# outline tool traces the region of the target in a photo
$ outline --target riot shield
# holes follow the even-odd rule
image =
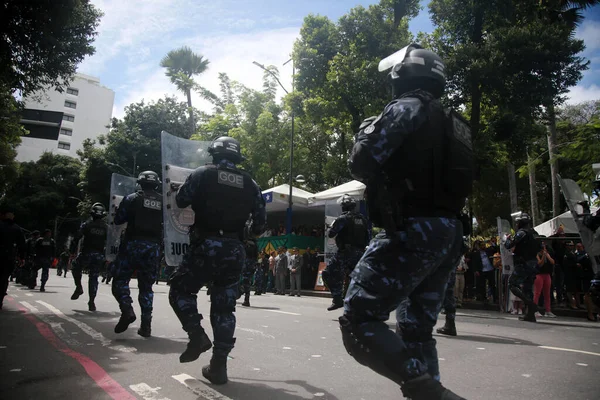
[[[327,200],[325,206],[325,219],[326,229],[324,237],[324,242],[325,262],[327,266],[329,262],[329,259],[337,252],[337,248],[335,238],[328,238],[328,232],[336,218],[342,214],[342,209],[340,205],[337,200]]]
[[[163,131],[161,135],[161,146],[163,177],[164,220],[163,225],[165,262],[170,266],[176,266],[180,264],[189,244],[189,227],[194,223],[194,214],[190,206],[184,209],[177,207],[175,198],[178,188],[195,169],[210,162],[212,158],[208,152],[210,142],[189,140],[177,137]]]
[[[592,261],[595,273],[599,270],[594,256],[600,256],[600,230],[598,230],[596,235],[589,229],[583,225],[583,207],[579,203],[585,201],[586,199],[578,184],[574,181],[570,179],[562,179],[559,174],[558,181],[562,192],[572,216],[575,222],[581,237],[581,240]]]
[[[116,259],[120,242],[121,234],[126,228],[127,224],[119,225],[114,225],[113,223],[117,208],[124,197],[136,191],[136,179],[133,177],[126,176],[115,173],[113,173],[111,179],[110,199],[108,205],[108,212],[107,221],[108,225],[107,236],[107,240],[105,250],[105,256],[107,261],[112,262]]]
[[[499,239],[499,243],[502,265],[502,273],[500,277],[498,285],[499,299],[501,310],[505,312],[510,311],[512,302],[510,301],[511,297],[508,285],[508,279],[514,269],[514,264],[512,252],[505,247],[505,243],[507,239],[507,235],[511,234],[512,230],[510,222],[499,217],[497,217],[497,227]]]

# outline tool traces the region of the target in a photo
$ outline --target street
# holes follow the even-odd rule
[[[121,313],[108,285],[100,283],[95,312],[87,311],[87,292],[74,302],[69,299],[74,287],[71,276],[65,279],[52,272],[44,293],[11,284],[0,315],[0,399],[135,399],[160,400],[294,399],[387,400],[402,398],[398,386],[357,363],[344,349],[337,321],[343,310],[326,312],[330,299],[304,296],[300,298],[270,294],[251,297],[252,308],[237,306],[237,342],[228,364],[229,384],[222,386],[211,385],[202,377],[201,368],[210,360],[210,352],[202,355],[197,362],[179,364],[178,356],[185,348],[187,338],[168,302],[168,286],[163,282],[155,286],[152,338],[145,339],[136,334],[140,321],[136,282],[132,280],[132,295],[138,319],[125,333],[118,335],[112,331]],[[447,387],[468,399],[599,399],[598,376],[600,369],[600,324],[572,318],[542,319],[536,324],[518,322],[515,315],[470,310],[457,313],[458,338],[437,336],[442,381]],[[204,315],[203,325],[212,338],[209,317],[210,303],[204,289],[198,294],[199,309]],[[85,275],[83,289],[88,292]],[[388,324],[394,326],[393,317]]]

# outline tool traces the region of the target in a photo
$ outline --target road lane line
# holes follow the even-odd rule
[[[539,348],[553,350],[561,351],[578,353],[583,354],[598,356],[600,356],[600,353],[597,353],[579,350],[563,348],[547,346],[538,346]]]
[[[17,308],[24,313],[24,315],[38,330],[43,337],[54,347],[58,350],[77,361],[84,369],[89,377],[114,400],[138,400],[132,395],[117,382],[103,369],[95,362],[86,356],[75,351],[69,347],[56,336],[48,325],[38,319],[25,308],[21,306],[11,297],[6,297],[10,302],[14,303]]]
[[[275,339],[275,337],[273,335],[267,334],[259,330],[252,329],[248,328],[244,328],[239,326],[236,326],[236,329],[242,331],[248,332],[252,334],[261,336],[265,338],[271,339]]]
[[[119,345],[117,346],[111,346],[111,340],[107,338],[102,334],[83,322],[67,316],[58,309],[53,306],[52,305],[40,300],[36,301],[36,302],[43,305],[60,318],[72,323],[78,327],[84,332],[94,339],[100,342],[103,346],[108,347],[114,350],[122,352],[134,352],[138,350],[133,347],[128,347]]]
[[[191,376],[186,374],[181,374],[179,375],[174,375],[171,377],[178,381],[185,386],[195,394],[198,395],[201,400],[233,400],[226,396],[207,386],[207,385]]]
[[[297,313],[290,312],[277,310],[264,310],[264,311],[276,313],[285,314],[290,315],[301,316],[301,314]]]
[[[169,398],[163,397],[157,391],[161,389],[161,387],[151,388],[148,384],[144,383],[138,384],[129,386],[131,390],[132,390],[140,396],[145,400],[170,400]]]
[[[28,309],[31,313],[36,315],[39,319],[48,324],[57,335],[60,338],[64,341],[70,346],[74,347],[81,346],[81,343],[74,339],[69,336],[62,326],[62,323],[53,322],[45,315],[39,311],[36,307],[25,301],[19,302]]]

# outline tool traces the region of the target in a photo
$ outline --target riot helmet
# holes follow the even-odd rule
[[[147,189],[152,189],[157,190],[161,182],[159,177],[157,173],[153,171],[148,170],[140,173],[137,180],[137,184],[139,184],[142,190]]]
[[[521,229],[529,227],[532,221],[532,220],[529,214],[522,212],[519,215],[515,217],[515,221],[517,225],[517,229]]]
[[[419,89],[425,90],[430,93],[436,98],[440,98],[444,91],[446,83],[445,70],[445,65],[442,60],[437,54],[430,50],[425,49],[419,44],[413,43],[382,60],[379,64],[379,72],[385,71],[391,68],[389,75],[392,87],[393,97],[396,98],[407,92]]]
[[[91,215],[93,219],[98,219],[102,218],[106,215],[106,211],[104,206],[100,203],[98,202],[93,204],[90,211],[90,215]]]
[[[209,154],[211,154],[213,158],[213,161],[217,161],[221,159],[225,159],[237,164],[245,160],[241,153],[241,147],[239,141],[231,137],[223,136],[218,138],[213,141],[208,149]]]
[[[355,210],[356,206],[356,201],[353,197],[348,194],[344,194],[339,200],[339,202],[344,212],[353,211]]]
[[[31,232],[31,236],[33,237],[37,237],[36,238],[40,236],[40,232],[39,230],[35,230]]]

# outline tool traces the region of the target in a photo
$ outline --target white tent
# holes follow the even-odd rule
[[[287,209],[289,200],[289,185],[284,184],[266,190],[262,192],[265,199],[267,212],[273,212],[284,211]],[[308,198],[314,195],[312,193],[292,186],[292,200],[294,209],[299,208],[308,208]]]
[[[364,197],[365,185],[358,181],[354,180],[343,184],[315,194],[308,198],[311,207],[320,206],[324,205],[327,200],[333,200],[337,199],[345,194],[348,194],[358,200],[362,200]]]
[[[570,211],[568,211],[539,225],[534,228],[538,234],[548,237],[555,234],[560,225],[563,225],[565,234],[578,234],[579,232],[576,224],[574,220]],[[596,209],[592,208],[592,213],[594,213]]]

